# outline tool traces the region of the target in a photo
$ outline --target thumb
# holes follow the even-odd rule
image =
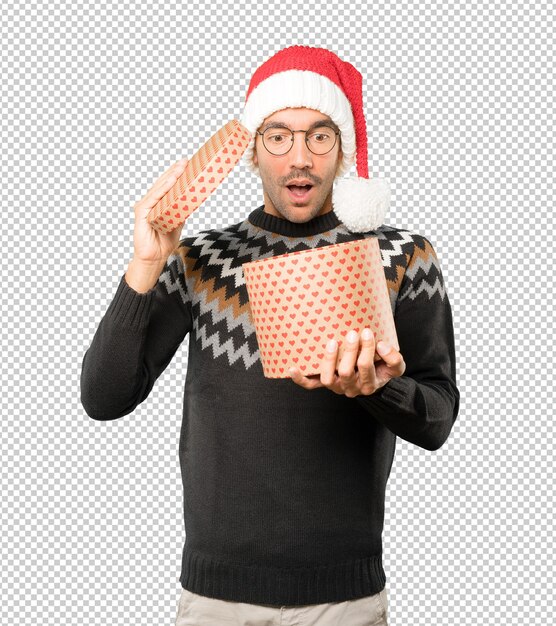
[[[392,346],[391,346],[387,343],[386,342],[382,340],[378,342],[376,347],[379,354],[382,358],[385,358],[392,350]]]
[[[379,341],[377,344],[377,351],[383,360],[385,364],[379,368],[388,370],[390,377],[395,376],[400,376],[405,372],[406,366],[403,356],[400,352],[389,344],[383,341]]]

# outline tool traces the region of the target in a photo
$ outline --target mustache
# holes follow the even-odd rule
[[[290,175],[286,178],[282,184],[285,186],[289,181],[297,179],[306,179],[310,181],[314,184],[319,184],[322,182],[319,178],[309,174],[301,172]]]

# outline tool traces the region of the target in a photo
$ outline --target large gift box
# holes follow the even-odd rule
[[[267,378],[289,378],[288,368],[297,366],[303,375],[319,374],[327,342],[335,338],[339,344],[339,361],[343,355],[346,334],[353,329],[360,333],[366,327],[371,327],[376,341],[383,340],[399,349],[387,285],[377,237],[372,237],[359,240],[289,253],[243,264],[244,275],[264,373]],[[375,353],[374,361],[381,358]]]

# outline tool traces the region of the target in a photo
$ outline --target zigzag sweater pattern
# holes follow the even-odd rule
[[[183,587],[201,595],[239,602],[289,606],[343,601],[378,593],[387,583],[382,561],[385,491],[394,456],[397,436],[427,450],[436,450],[447,440],[459,410],[452,313],[437,256],[429,240],[414,232],[385,225],[366,233],[350,233],[332,211],[300,225],[268,214],[261,205],[238,224],[183,238],[167,261],[154,288],[139,294],[125,282],[125,273],[82,361],[81,400],[87,415],[98,420],[118,419],[130,413],[145,400],[186,336],[190,335],[179,446],[185,532],[180,578]],[[325,388],[306,390],[289,379],[268,379],[264,377],[241,263],[271,256],[363,238],[378,237],[401,352],[406,363],[406,371],[369,396],[346,397]]]

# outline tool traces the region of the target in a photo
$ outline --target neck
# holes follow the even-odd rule
[[[248,217],[248,221],[255,226],[271,232],[291,237],[305,237],[322,233],[333,229],[342,224],[332,209],[331,210],[317,216],[310,220],[302,223],[291,222],[281,216],[279,217],[264,210],[265,206],[263,205],[252,212]]]

